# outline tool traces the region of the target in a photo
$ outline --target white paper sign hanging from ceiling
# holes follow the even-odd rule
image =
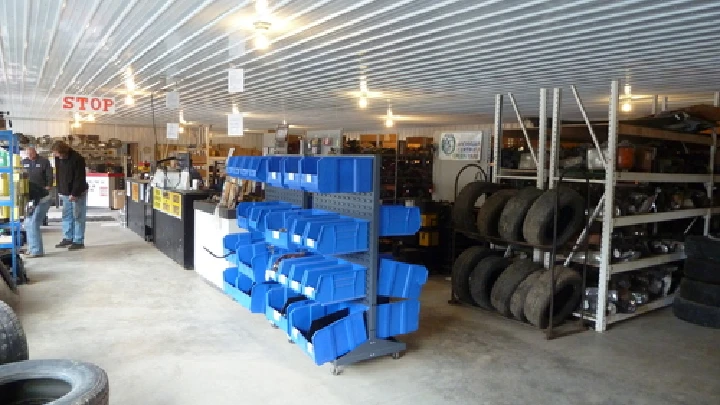
[[[243,130],[244,132],[243,123],[243,114],[228,114],[228,136],[244,136]]]
[[[167,127],[166,138],[169,139],[175,139],[175,140],[179,139],[179,123],[167,123]]]
[[[179,92],[175,91],[171,91],[166,94],[166,107],[169,109],[178,109],[180,106]]]
[[[478,161],[482,159],[483,139],[483,131],[477,132],[463,132],[441,133],[440,138],[439,158],[442,160],[471,160]]]
[[[228,89],[229,93],[239,93],[244,91],[244,69],[228,69]]]

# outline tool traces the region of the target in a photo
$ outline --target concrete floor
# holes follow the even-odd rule
[[[341,376],[331,376],[330,366],[316,367],[299,349],[287,343],[282,333],[269,327],[263,316],[251,314],[190,271],[182,269],[136,235],[114,224],[90,223],[87,230],[86,250],[77,252],[60,251],[51,247],[62,238],[57,225],[45,229],[46,257],[32,260],[27,265],[32,284],[21,287],[22,300],[21,317],[30,342],[31,358],[69,358],[93,362],[108,370],[112,404],[175,405],[299,404],[344,405],[397,404],[681,404],[720,404],[720,331],[702,328],[675,319],[666,309],[620,324],[605,334],[588,332],[547,342],[537,330],[480,311],[446,305],[449,284],[443,279],[433,280],[424,289],[421,330],[405,338],[410,350],[400,361],[385,358],[348,367]]]

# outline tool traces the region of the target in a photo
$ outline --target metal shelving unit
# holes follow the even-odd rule
[[[12,255],[12,267],[11,271],[14,280],[17,281],[17,271],[18,267],[17,252],[18,251],[17,244],[20,234],[21,225],[18,218],[15,217],[15,203],[17,195],[15,187],[14,176],[14,155],[19,152],[17,142],[12,130],[4,130],[0,132],[0,141],[7,146],[8,154],[8,166],[0,167],[0,174],[8,176],[9,196],[0,198],[0,207],[9,207],[9,221],[0,225],[0,228],[5,229],[10,231],[10,243],[0,243],[0,249],[7,249],[11,251]]]

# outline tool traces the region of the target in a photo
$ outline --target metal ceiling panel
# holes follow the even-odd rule
[[[479,122],[491,116],[496,92],[514,92],[524,114],[537,114],[538,88],[578,86],[592,117],[605,117],[609,81],[622,78],[631,84],[636,98],[632,115],[650,112],[649,95],[669,96],[671,106],[711,102],[720,73],[715,67],[720,56],[720,2],[708,0],[620,0],[611,2],[598,0],[352,0],[271,0],[270,49],[256,50],[253,43],[254,6],[252,0],[47,0],[43,1],[3,0],[0,5],[0,107],[18,117],[42,119],[71,119],[59,109],[62,93],[114,95],[119,106],[115,115],[96,117],[100,123],[150,124],[154,115],[158,124],[177,121],[178,112],[164,108],[164,93],[170,89],[179,90],[185,119],[224,127],[233,102],[246,114],[246,126],[253,129],[272,127],[282,120],[305,127],[381,128],[387,106],[391,104],[399,126]],[[245,68],[245,93],[235,95],[227,94],[227,68]],[[123,106],[125,70],[132,67],[138,90],[134,106]],[[361,74],[367,75],[369,89],[382,95],[371,99],[366,110],[356,107]],[[573,117],[573,99],[566,97],[567,117]],[[154,111],[149,96],[155,94]]]

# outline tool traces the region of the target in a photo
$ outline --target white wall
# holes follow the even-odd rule
[[[67,135],[70,131],[70,124],[66,121],[43,120],[11,119],[12,123],[12,130],[15,132],[22,133],[27,135],[38,136],[50,135],[52,137],[58,137]]]

